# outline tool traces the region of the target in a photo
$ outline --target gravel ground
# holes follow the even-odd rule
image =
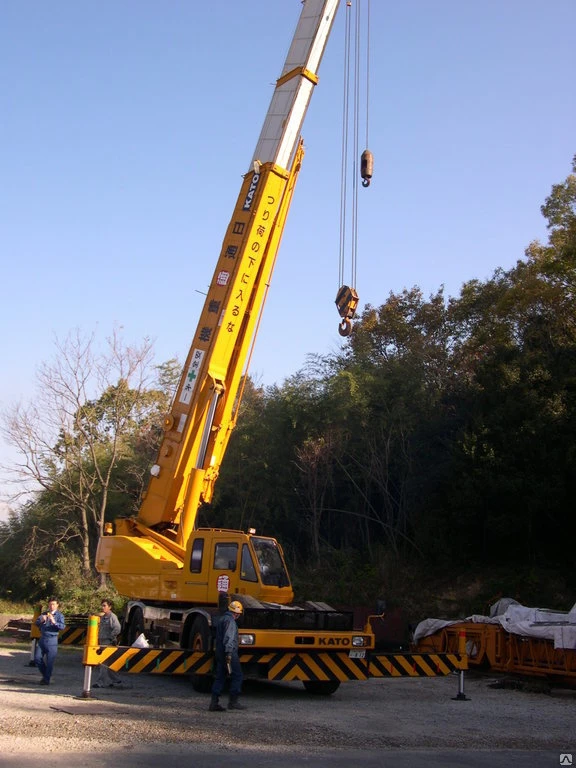
[[[493,687],[496,678],[467,675],[465,689],[468,701],[454,700],[458,687],[458,677],[367,681],[343,684],[332,697],[315,697],[306,693],[300,684],[245,683],[243,701],[249,708],[243,712],[208,713],[208,696],[195,693],[186,677],[125,674],[126,689],[93,690],[93,698],[82,698],[84,673],[81,648],[60,647],[51,686],[39,686],[39,672],[29,665],[30,645],[0,638],[0,760],[35,750],[72,753],[98,749],[104,742],[119,750],[130,750],[137,746],[194,745],[221,750],[249,748],[305,756],[322,749],[407,750],[483,750],[490,749],[550,751],[557,766],[559,753],[576,753],[576,691],[556,689],[549,693]]]

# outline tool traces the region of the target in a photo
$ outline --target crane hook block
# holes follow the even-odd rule
[[[370,150],[366,149],[361,156],[361,166],[362,186],[367,187],[369,186],[372,178],[373,172],[373,155]]]
[[[346,336],[350,335],[352,328],[352,319],[354,318],[359,301],[358,295],[355,289],[344,285],[339,290],[335,302],[342,321],[339,326],[339,335]]]
[[[346,337],[350,335],[352,330],[352,323],[350,319],[344,318],[339,325],[338,329],[339,333],[342,337]]]

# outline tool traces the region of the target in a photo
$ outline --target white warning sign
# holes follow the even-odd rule
[[[186,375],[186,379],[180,394],[179,402],[186,404],[189,404],[196,385],[198,375],[202,362],[203,357],[205,353],[204,350],[198,350],[193,350],[192,359]]]
[[[230,581],[229,577],[226,575],[219,575],[217,579],[217,591],[220,593],[229,591]]]

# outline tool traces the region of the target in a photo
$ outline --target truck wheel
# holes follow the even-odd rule
[[[332,694],[340,687],[340,681],[333,680],[329,681],[303,681],[304,688],[309,693],[313,695],[320,695],[327,696]]]
[[[131,611],[127,631],[127,639],[128,645],[132,645],[139,635],[145,631],[143,612],[140,607],[136,607]]]
[[[193,621],[189,637],[189,646],[191,650],[198,651],[208,651],[210,648],[210,631],[207,622],[203,617],[198,617]],[[192,685],[194,690],[200,693],[209,693],[211,690],[213,679],[211,675],[202,675],[192,674]]]

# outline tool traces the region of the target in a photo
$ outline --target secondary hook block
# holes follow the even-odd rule
[[[361,156],[361,175],[363,180],[361,184],[365,187],[369,186],[372,178],[373,172],[373,163],[374,165],[373,155],[370,150],[366,149]]]

